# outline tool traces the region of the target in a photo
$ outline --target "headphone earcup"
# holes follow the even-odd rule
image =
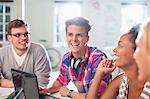
[[[75,62],[74,64],[74,68],[77,69],[78,65],[80,64],[81,60],[79,57]]]
[[[74,68],[74,66],[75,58],[72,58],[71,61],[71,67]]]
[[[82,59],[81,58],[75,59],[77,58],[72,58],[71,61],[71,67],[75,69],[77,68],[80,63]]]

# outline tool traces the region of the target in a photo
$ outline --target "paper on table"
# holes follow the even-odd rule
[[[0,87],[0,99],[4,99],[14,91],[14,88],[4,88]]]
[[[50,95],[53,96],[59,99],[72,99],[68,97],[63,97],[58,93],[60,92],[57,92]]]

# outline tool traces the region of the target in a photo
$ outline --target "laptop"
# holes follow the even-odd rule
[[[20,99],[24,96],[25,96],[25,99],[45,99],[45,97],[48,99],[53,99],[56,98],[51,96],[45,95],[47,96],[43,95],[40,95],[38,85],[37,76],[34,74],[29,73],[14,69],[11,69],[12,76],[15,90],[15,98],[16,96]]]

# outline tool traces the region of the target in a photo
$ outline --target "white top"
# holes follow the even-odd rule
[[[14,57],[19,67],[21,66],[25,58],[26,57],[29,50],[31,44],[29,42],[29,45],[26,52],[22,55],[20,56],[15,52],[13,44],[11,48],[14,55]]]
[[[150,99],[150,82],[147,81],[144,86],[143,92],[141,94],[140,99]]]

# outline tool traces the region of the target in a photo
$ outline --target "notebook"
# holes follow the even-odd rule
[[[25,96],[26,99],[46,99],[43,97],[49,97],[47,96],[43,95],[45,96],[39,94],[39,90],[38,85],[37,76],[34,74],[32,74],[18,70],[14,69],[11,69],[12,76],[15,90],[15,94],[16,96],[18,95],[20,97]],[[48,99],[52,99],[55,97],[49,96],[50,98]]]

